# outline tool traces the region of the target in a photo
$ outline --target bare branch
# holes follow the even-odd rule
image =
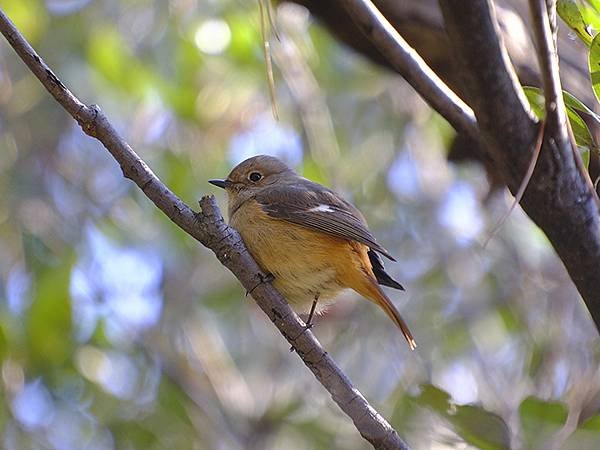
[[[218,258],[238,279],[247,291],[251,291],[254,299],[296,351],[321,384],[328,390],[332,398],[351,419],[362,436],[378,449],[408,449],[407,445],[390,425],[366,400],[322,347],[310,330],[306,330],[304,324],[270,283],[262,282],[265,275],[248,252],[239,234],[225,223],[213,197],[203,197],[200,201],[201,212],[197,214],[162,183],[117,132],[97,106],[86,106],[75,97],[41,59],[0,8],[0,30],[17,53],[57,101],[81,126],[85,133],[98,139],[119,163],[125,176],[135,182],[150,200],[181,228],[215,253]]]
[[[490,0],[445,0],[440,2],[448,33],[458,60],[461,64],[469,93],[469,102],[473,106],[487,151],[504,176],[511,191],[516,192],[527,170],[536,137],[537,123],[529,112],[529,106],[519,85],[498,33],[495,12]],[[600,265],[600,214],[597,196],[576,154],[570,146],[560,144],[553,135],[547,132],[537,165],[521,202],[523,209],[546,234],[568,271],[584,301],[598,329],[600,329],[600,279],[597,275],[597,269]],[[560,101],[560,86],[554,88],[556,102]],[[547,122],[546,131],[551,126]]]
[[[435,74],[418,54],[401,36],[373,4],[370,0],[340,0],[341,3],[367,38],[372,41],[382,55],[388,60],[392,67],[398,71],[425,100],[457,130],[463,132],[475,139],[479,139],[479,134],[476,120],[472,110]]]

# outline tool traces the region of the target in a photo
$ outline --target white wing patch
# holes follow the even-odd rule
[[[330,205],[322,204],[318,205],[318,206],[308,209],[307,212],[335,212],[335,211]]]

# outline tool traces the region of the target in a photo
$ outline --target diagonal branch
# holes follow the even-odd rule
[[[465,133],[475,140],[479,138],[478,126],[473,112],[437,75],[425,62],[414,49],[410,46],[387,20],[370,0],[341,0],[340,2],[366,37],[373,42],[379,51],[388,61],[415,89],[429,105],[445,118],[456,130]]]
[[[87,106],[78,100],[65,86],[36,53],[0,8],[0,31],[21,58],[62,107],[79,123],[85,133],[98,139],[107,149],[120,165],[125,177],[131,179],[159,209],[181,228],[215,253],[218,259],[235,275],[246,290],[251,291],[253,297],[261,308],[273,322],[338,405],[353,421],[359,433],[377,449],[408,449],[407,445],[390,425],[367,401],[322,347],[310,330],[306,330],[304,324],[292,310],[279,293],[268,283],[263,282],[265,275],[248,252],[239,234],[225,223],[213,197],[203,197],[200,201],[201,213],[196,213],[163,184],[117,132],[97,106]]]

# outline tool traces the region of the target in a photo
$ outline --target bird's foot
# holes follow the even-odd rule
[[[252,288],[250,290],[246,291],[245,296],[251,295],[252,293],[256,288],[262,284],[267,283],[273,282],[275,278],[271,273],[267,273],[265,274],[260,273],[256,275],[258,279],[259,277],[259,282]]]

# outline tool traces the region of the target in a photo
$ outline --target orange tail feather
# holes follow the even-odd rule
[[[395,306],[394,305],[377,284],[376,280],[366,276],[360,281],[363,281],[362,286],[353,286],[351,287],[366,298],[380,306],[388,316],[400,329],[407,341],[412,351],[417,347],[415,340],[406,323]]]

